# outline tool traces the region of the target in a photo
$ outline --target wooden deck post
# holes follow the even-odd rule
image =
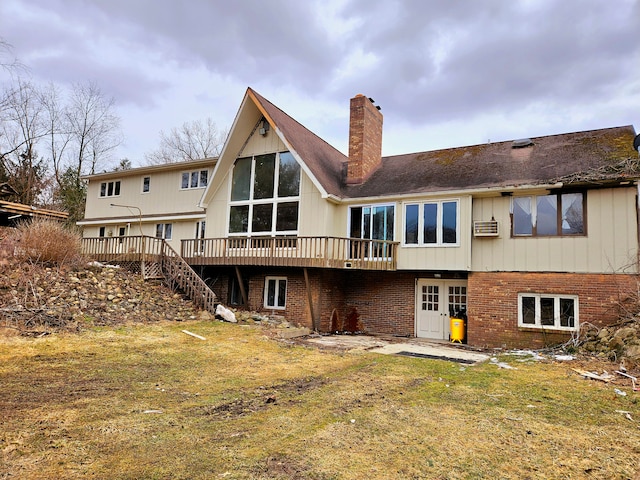
[[[306,266],[303,270],[307,293],[310,312],[311,313],[313,330],[317,332],[319,329],[318,323],[313,304],[311,288],[307,269]]]
[[[244,306],[245,306],[246,309],[249,306],[247,294],[244,285],[243,279],[240,270],[238,266],[235,266],[235,270],[238,283]]]

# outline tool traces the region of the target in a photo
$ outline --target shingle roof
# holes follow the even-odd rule
[[[380,168],[363,184],[343,188],[343,194],[347,197],[356,197],[403,194],[489,187],[508,187],[532,184],[554,183],[560,179],[571,176],[577,181],[582,176],[594,180],[593,172],[602,172],[602,178],[606,177],[608,168],[613,170],[622,161],[632,158],[638,159],[638,154],[633,150],[634,128],[630,126],[603,129],[532,138],[533,145],[520,148],[513,148],[514,142],[502,142],[384,157]]]
[[[621,161],[633,159],[636,164],[639,156],[633,147],[635,132],[633,126],[626,126],[531,138],[532,145],[514,149],[514,142],[509,141],[383,157],[380,167],[362,184],[349,186],[344,182],[344,174],[347,157],[253,90],[249,89],[257,101],[328,193],[345,199],[380,196],[404,195],[413,193],[498,187],[512,187],[556,182],[560,179],[571,177],[579,180],[582,175],[590,181],[607,176],[607,169],[614,169]],[[639,168],[634,174],[640,179]]]
[[[285,137],[293,149],[297,152],[314,175],[328,193],[333,195],[342,196],[342,171],[343,165],[347,160],[346,156],[267,100],[251,89],[250,91]]]

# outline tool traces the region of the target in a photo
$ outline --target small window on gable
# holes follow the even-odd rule
[[[148,176],[143,178],[142,188],[142,192],[144,193],[148,193],[150,190],[150,177]]]

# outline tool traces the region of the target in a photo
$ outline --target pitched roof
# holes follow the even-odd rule
[[[633,148],[634,126],[626,126],[530,138],[531,144],[508,141],[383,157],[381,165],[363,184],[349,186],[343,181],[347,157],[249,87],[250,93],[271,122],[278,128],[327,192],[343,199],[483,188],[506,188],[524,185],[549,184],[561,181],[566,183],[587,182],[633,175],[640,179],[640,166],[637,161],[637,152]],[[620,162],[636,159],[621,168]]]
[[[267,119],[272,121],[275,128],[280,130],[290,145],[300,156],[327,193],[338,196],[342,196],[343,173],[343,165],[347,160],[346,156],[270,102],[253,90],[248,89],[266,115]]]
[[[630,175],[640,179],[640,169],[637,152],[633,149],[634,126],[624,126],[611,128],[531,138],[532,145],[514,148],[515,142],[499,142],[463,147],[384,157],[380,168],[363,184],[352,186],[345,186],[342,190],[344,196],[353,198],[362,197],[404,194],[489,187],[516,187],[522,185],[551,184],[560,181],[567,183],[588,182]],[[628,164],[632,171],[619,165],[631,159],[636,159]]]

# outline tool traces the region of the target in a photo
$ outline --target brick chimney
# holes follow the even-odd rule
[[[382,144],[382,131],[383,117],[378,107],[374,105],[373,100],[359,94],[350,100],[349,154],[346,183],[350,185],[359,184],[366,180],[381,164]]]

